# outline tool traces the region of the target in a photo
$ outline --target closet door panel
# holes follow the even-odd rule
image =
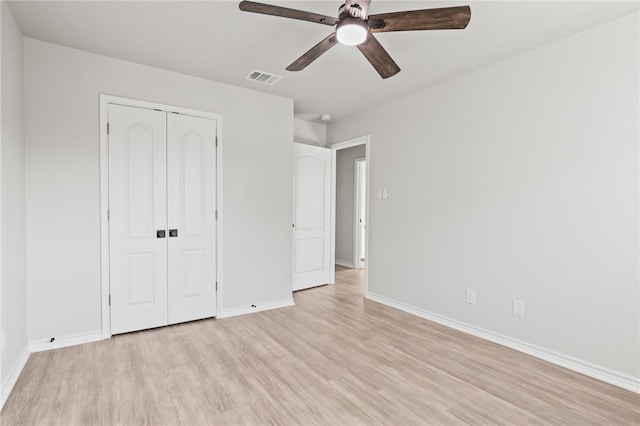
[[[166,230],[166,114],[158,111],[115,105],[109,105],[109,205],[111,328],[113,334],[167,325],[167,250],[166,239],[157,238],[156,230]]]
[[[167,146],[168,218],[169,239],[168,244],[168,292],[169,296],[168,315],[169,324],[209,317],[216,316],[216,290],[215,286],[216,268],[216,221],[215,217],[216,201],[216,150],[215,145],[216,121],[207,119],[169,113],[167,126],[168,132]]]

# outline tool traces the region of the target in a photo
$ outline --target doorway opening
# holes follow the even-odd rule
[[[367,292],[368,250],[368,186],[370,165],[369,158],[369,135],[333,144],[329,147],[332,151],[332,228],[331,232],[332,240],[331,257],[333,261],[331,282],[349,285],[353,291],[366,296]]]

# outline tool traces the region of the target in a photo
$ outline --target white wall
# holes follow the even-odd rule
[[[223,271],[224,311],[291,299],[291,235],[293,104],[292,100],[84,52],[25,38],[26,159],[27,163],[27,236],[29,323],[29,339],[36,344],[54,337],[96,333],[101,329],[100,307],[99,124],[99,94],[103,93],[223,114]]]
[[[365,145],[361,145],[336,151],[336,261],[343,264],[357,266],[353,257],[354,250],[353,246],[354,234],[354,200],[355,178],[355,159],[365,157],[366,151]]]
[[[27,347],[26,257],[25,238],[25,152],[23,90],[23,51],[22,34],[7,3],[3,1],[1,5],[2,11],[2,45],[1,97],[0,182],[0,200],[1,210],[0,231],[0,269],[1,317],[0,324],[5,333],[5,348],[2,352],[0,374],[0,387],[3,399],[7,395],[6,390],[9,382],[20,368],[18,364],[23,362]]]
[[[326,146],[326,138],[327,126],[323,124],[311,122],[299,119],[294,119],[294,142],[324,147]]]
[[[369,284],[370,292],[404,304],[553,351],[620,374],[637,382],[640,375],[639,240],[639,17],[637,13],[371,109],[328,126],[329,144],[364,134],[371,134]],[[511,315],[513,297],[526,303],[525,318]],[[473,306],[465,303],[465,288],[476,289],[478,302]],[[374,194],[381,187],[389,187],[389,200],[376,200]]]

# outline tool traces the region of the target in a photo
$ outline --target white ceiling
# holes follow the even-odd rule
[[[320,114],[330,114],[335,119],[342,119],[362,109],[437,83],[608,21],[639,10],[639,1],[527,1],[395,1],[372,0],[370,14],[395,11],[470,4],[472,12],[470,23],[466,30],[400,32],[375,34],[403,71],[384,81],[356,48],[338,45],[301,72],[287,72],[287,66],[332,31],[330,27],[307,22],[241,12],[238,8],[239,1],[163,1],[143,2],[121,1],[13,1],[10,6],[25,36],[83,50],[295,99],[295,117],[318,122]],[[267,1],[268,3],[336,16],[340,1]],[[265,86],[244,79],[254,69],[282,75],[283,79],[274,86]]]

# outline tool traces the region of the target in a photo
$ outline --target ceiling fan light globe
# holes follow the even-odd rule
[[[336,34],[337,40],[342,44],[352,46],[362,44],[366,40],[368,31],[363,22],[358,20],[353,22],[348,21],[339,23],[336,29]]]

